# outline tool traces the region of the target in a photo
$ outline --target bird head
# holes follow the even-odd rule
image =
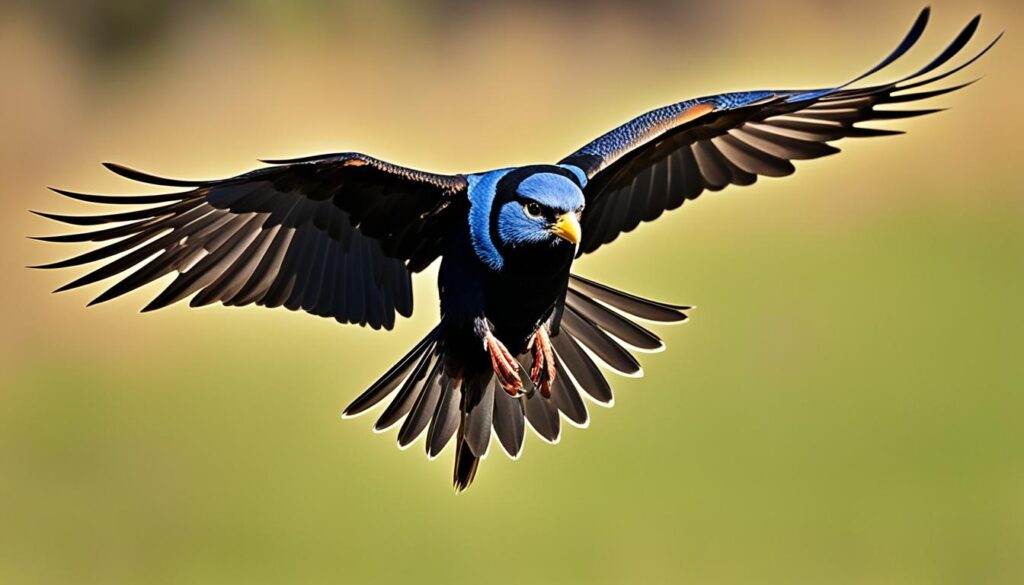
[[[507,260],[545,257],[555,247],[569,253],[582,237],[580,219],[585,201],[581,186],[585,179],[568,168],[548,164],[487,172],[470,176],[470,194],[471,205],[469,221],[471,239],[477,255],[485,264],[495,270],[503,270]],[[531,262],[538,269],[543,263]]]
[[[497,235],[501,245],[512,248],[534,245],[577,245],[581,237],[580,217],[584,204],[584,196],[579,186],[569,178],[560,173],[538,172],[527,176],[514,186],[508,197],[496,202],[495,217]]]

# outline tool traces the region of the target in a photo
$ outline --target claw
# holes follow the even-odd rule
[[[514,398],[523,394],[523,384],[519,376],[519,368],[518,361],[498,339],[492,333],[486,332],[484,341],[486,349],[490,356],[493,370],[499,382],[507,393]]]
[[[546,325],[542,325],[535,334],[530,344],[533,351],[533,365],[530,372],[530,377],[535,386],[539,388],[543,398],[550,398],[552,385],[556,375],[556,371],[554,354]]]

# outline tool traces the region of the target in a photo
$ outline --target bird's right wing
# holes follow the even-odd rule
[[[722,94],[689,100],[648,112],[605,134],[559,162],[579,168],[589,180],[584,190],[586,206],[581,219],[583,236],[579,254],[588,253],[689,200],[706,191],[717,191],[731,185],[751,185],[760,176],[786,176],[795,171],[792,161],[817,158],[839,152],[831,143],[842,138],[900,134],[893,130],[859,127],[859,122],[905,118],[939,111],[934,109],[909,110],[877,109],[877,106],[896,105],[938,96],[962,88],[966,84],[914,92],[910,91],[940,81],[968,66],[991,48],[999,36],[967,61],[932,77],[920,79],[948,62],[966,46],[978,28],[979,16],[972,19],[947,48],[921,69],[899,81],[858,88],[853,84],[891,64],[918,41],[928,21],[929,9],[924,9],[898,47],[873,69],[841,86],[814,90],[768,90]]]
[[[109,242],[96,249],[41,268],[63,268],[104,261],[102,266],[57,290],[67,290],[119,275],[124,277],[92,302],[107,301],[176,271],[179,275],[144,310],[158,309],[192,295],[191,306],[210,304],[280,306],[377,328],[392,328],[396,311],[406,317],[412,312],[411,273],[422,269],[437,258],[454,221],[466,213],[466,179],[459,175],[441,175],[412,170],[357,153],[345,153],[269,162],[274,165],[224,180],[184,181],[157,177],[108,163],[114,173],[152,185],[189,188],[177,193],[136,196],[89,195],[55,190],[71,198],[92,203],[147,206],[127,212],[88,216],[75,216],[41,213],[45,217],[78,226],[115,224],[95,231],[37,238],[55,242]]]

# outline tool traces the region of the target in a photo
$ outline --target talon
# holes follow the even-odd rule
[[[498,339],[488,331],[485,336],[485,346],[490,356],[493,370],[503,389],[512,397],[518,397],[523,394],[523,385],[519,375],[518,362]]]
[[[552,385],[556,375],[556,371],[554,354],[546,325],[542,325],[531,340],[530,345],[533,351],[534,362],[530,372],[530,377],[536,387],[540,389],[541,395],[545,398],[550,398]]]

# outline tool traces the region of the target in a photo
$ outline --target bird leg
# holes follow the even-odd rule
[[[493,370],[499,382],[507,393],[513,397],[517,397],[523,393],[523,385],[519,375],[519,367],[518,360],[509,351],[489,330],[484,337],[484,345],[490,356]]]
[[[544,398],[550,398],[552,384],[556,376],[556,364],[547,325],[541,325],[536,332],[531,342],[533,353],[533,365],[530,372],[530,377],[535,386],[539,388]]]

